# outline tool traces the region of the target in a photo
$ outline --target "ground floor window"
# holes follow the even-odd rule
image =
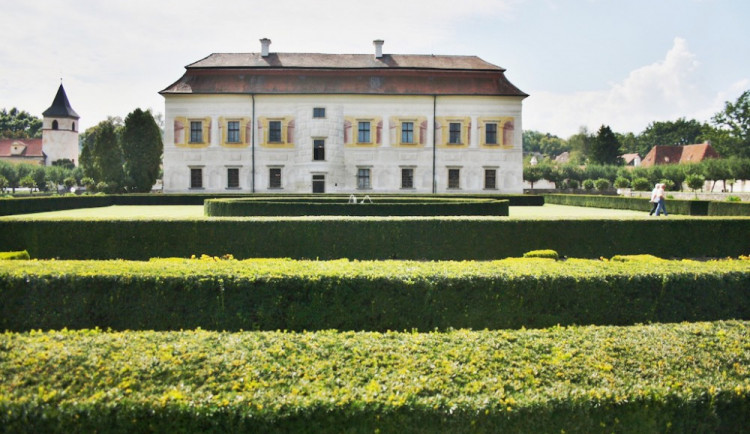
[[[313,193],[325,193],[325,175],[321,174],[314,174],[312,177],[312,189]]]
[[[269,168],[269,189],[279,189],[282,187],[281,178],[281,168]]]
[[[239,182],[239,168],[227,168],[227,188],[231,189],[235,189],[240,187]]]
[[[487,189],[496,189],[497,187],[496,179],[497,171],[496,169],[485,169],[484,184],[484,188]]]
[[[198,189],[203,188],[202,175],[202,168],[190,168],[190,189]]]
[[[371,181],[370,177],[371,173],[371,168],[358,168],[357,179],[357,189],[371,189]]]
[[[414,188],[413,178],[414,178],[414,168],[401,168],[401,189],[410,189]]]
[[[325,139],[314,139],[313,142],[314,146],[313,153],[313,161],[325,161]]]
[[[455,168],[453,169],[449,169],[448,172],[448,189],[459,189],[460,187],[459,179],[460,173],[460,169]]]

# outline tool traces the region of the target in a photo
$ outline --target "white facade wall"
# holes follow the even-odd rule
[[[79,145],[78,120],[76,119],[61,117],[44,117],[43,122],[42,147],[43,151],[46,155],[46,165],[52,165],[53,162],[62,159],[68,159],[74,162],[77,167],[79,164]],[[57,121],[57,129],[53,129],[53,122]]]
[[[257,95],[253,98],[249,95],[165,95],[164,192],[249,192],[312,193],[313,174],[325,177],[325,193],[433,193],[433,149],[436,193],[522,193],[521,97],[454,96],[393,96],[369,95]],[[434,118],[455,117],[470,120],[469,142],[464,146],[440,145],[433,148]],[[210,122],[210,139],[207,145],[194,146],[188,143],[175,144],[174,119],[187,120],[186,129],[193,118]],[[367,145],[345,143],[344,122],[352,119],[373,120],[371,133],[375,142],[376,122],[382,122],[381,142]],[[513,129],[508,135],[506,146],[481,146],[481,121],[488,118],[512,118]],[[263,119],[294,119],[293,144],[277,146],[264,144]],[[222,146],[222,119],[252,119],[253,136],[247,139],[247,146]],[[394,118],[426,121],[424,145],[399,145],[400,125],[394,125]],[[314,139],[325,140],[325,161],[313,161],[313,143]],[[357,174],[360,168],[370,168],[370,189],[358,189]],[[414,184],[412,189],[401,189],[402,168],[413,168]],[[202,189],[191,189],[191,167],[202,170]],[[270,168],[281,168],[281,189],[270,188]],[[485,169],[496,170],[496,189],[484,189]],[[228,189],[228,168],[239,169],[239,188]],[[448,189],[448,169],[459,169],[459,189]],[[314,107],[326,108],[325,119],[312,118]],[[356,123],[349,133],[357,137]],[[392,140],[391,127],[397,139]]]

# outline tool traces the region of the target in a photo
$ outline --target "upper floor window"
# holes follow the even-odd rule
[[[203,121],[190,121],[190,143],[202,143],[203,139],[203,131],[202,129],[203,125]]]
[[[318,161],[325,161],[325,140],[321,139],[313,139],[313,160]]]
[[[282,141],[281,121],[269,121],[269,142],[275,142],[277,143]]]
[[[461,144],[461,123],[457,122],[451,122],[449,125],[449,144]]]
[[[371,143],[370,125],[370,121],[360,121],[358,124],[358,143]]]
[[[326,116],[326,109],[322,107],[316,107],[314,108],[313,109],[313,118],[325,118]]]
[[[52,124],[52,128],[53,130],[57,130],[59,127],[58,121],[57,120],[53,120]]]
[[[227,143],[240,143],[240,121],[229,121],[227,124]]]
[[[490,145],[494,145],[498,144],[497,137],[497,123],[487,123],[485,126],[485,144]]]
[[[414,122],[402,122],[401,127],[402,125],[401,132],[401,143],[414,143]]]

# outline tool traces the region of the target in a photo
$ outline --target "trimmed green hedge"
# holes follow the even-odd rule
[[[625,197],[619,196],[597,195],[550,194],[545,196],[546,203],[576,206],[583,206],[604,208],[637,210],[647,212],[651,209],[651,204],[647,198]],[[709,215],[710,201],[696,200],[688,200],[668,199],[666,205],[668,214],[677,214],[697,216],[705,216]]]
[[[519,258],[491,262],[329,261],[254,260],[244,261],[207,259],[203,260],[164,259],[147,262],[106,261],[16,261],[0,264],[0,330],[92,328],[171,330],[201,328],[219,330],[321,330],[426,330],[454,328],[493,329],[579,324],[623,325],[644,322],[670,322],[727,319],[750,319],[750,260],[692,261],[662,261],[634,260],[627,262],[569,259],[565,261]]]
[[[319,200],[312,198],[297,199],[293,197],[280,199],[262,198],[207,199],[204,203],[204,212],[206,216],[228,217],[233,216],[296,216],[323,215],[346,216],[445,216],[478,215],[509,216],[509,202],[505,200],[483,199],[455,199],[400,196],[402,197],[377,197],[366,203],[348,203],[346,198]]]
[[[147,332],[55,331],[0,335],[0,425],[5,432],[21,433],[158,432],[202,433],[211,432],[303,432],[317,433],[366,432],[500,432],[557,433],[744,432],[750,424],[750,354],[748,321],[620,327],[579,327],[516,331],[453,331],[446,333],[289,333]]]
[[[746,202],[728,202],[710,201],[708,207],[708,214],[714,216],[750,216],[750,203]]]
[[[53,196],[13,198],[0,198],[0,216],[32,213],[71,209],[98,207],[117,205],[203,205],[205,199],[222,198],[252,197],[257,198],[283,198],[289,196],[319,200],[323,198],[334,198],[346,200],[349,195],[297,195],[263,194],[244,195],[232,194],[123,194],[117,195]],[[544,202],[544,196],[516,195],[440,195],[427,196],[431,198],[465,198],[509,200],[511,206],[542,206]],[[400,195],[406,198],[413,197],[413,195]],[[373,199],[382,195],[372,194]],[[364,195],[356,195],[360,200]]]
[[[0,260],[18,260],[16,259],[26,260],[30,259],[28,252],[24,250],[24,251],[1,252],[0,253]]]
[[[154,257],[186,257],[203,254],[215,256],[231,254],[238,258],[285,257],[300,259],[382,259],[481,260],[517,257],[530,250],[553,249],[562,256],[586,258],[610,257],[619,254],[650,254],[661,257],[718,257],[737,256],[750,253],[750,219],[737,217],[701,219],[644,219],[622,220],[601,219],[543,220],[510,220],[505,217],[404,217],[384,218],[374,217],[225,218],[166,220],[26,220],[9,217],[0,219],[0,245],[7,250],[27,250],[33,258],[88,259],[125,259],[142,260]]]

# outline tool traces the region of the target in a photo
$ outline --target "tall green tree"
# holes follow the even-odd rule
[[[25,111],[19,110],[14,107],[8,111],[4,108],[0,110],[0,138],[22,139],[25,138],[40,138],[42,133],[42,120],[32,115]]]
[[[621,154],[619,141],[609,126],[602,125],[599,130],[591,148],[590,160],[594,163],[603,164],[618,164],[619,156]]]
[[[123,168],[123,157],[118,138],[117,128],[114,121],[110,118],[87,130],[84,137],[84,146],[80,160],[81,164],[84,165],[84,172],[99,182],[105,182],[108,186],[110,192],[121,192],[125,183],[125,176]]]
[[[714,115],[711,121],[716,128],[708,134],[708,138],[722,157],[731,157],[750,158],[750,90],[746,90],[734,103],[726,101],[724,110]]]
[[[158,177],[163,149],[163,144],[161,136],[161,131],[150,111],[144,111],[138,108],[126,116],[121,136],[121,145],[124,162],[124,173],[131,183],[133,191],[140,192],[149,192]]]
[[[594,139],[594,136],[591,135],[586,127],[581,127],[578,133],[568,138],[567,142],[571,150],[571,162],[573,162],[581,164],[586,163],[589,158]]]

